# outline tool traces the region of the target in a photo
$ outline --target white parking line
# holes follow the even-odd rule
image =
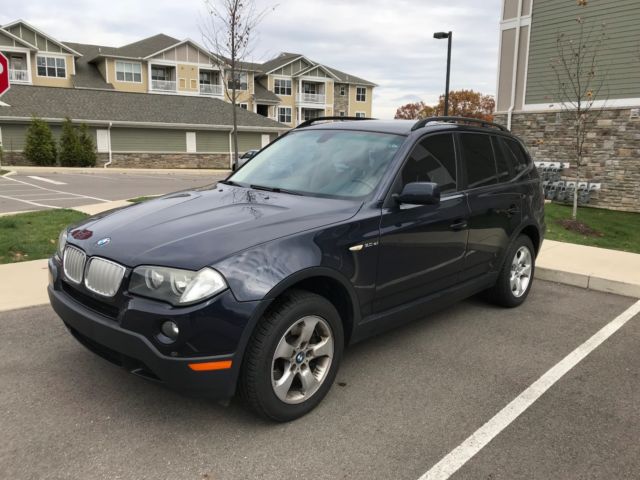
[[[26,182],[9,177],[4,177],[13,182],[17,182],[21,184],[32,186],[32,187],[52,192],[65,194],[77,197],[87,198],[103,202],[108,202],[111,200],[108,200],[96,197],[69,192],[47,188],[27,182]]]
[[[66,185],[66,183],[65,182],[61,182],[54,180],[41,177],[37,176],[28,176],[28,178],[57,185]]]
[[[632,318],[640,312],[640,300],[639,300],[560,361],[537,380],[456,448],[450,452],[422,476],[419,480],[446,480],[465,464],[503,430],[508,426],[559,380],[588,355],[623,326]]]
[[[0,198],[16,201],[24,203],[35,206],[48,208],[55,209],[59,209],[63,207],[60,207],[51,205],[43,204],[26,200],[15,198],[8,196],[0,195]]]

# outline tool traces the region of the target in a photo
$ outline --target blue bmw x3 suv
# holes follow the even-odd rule
[[[204,188],[180,192],[90,218],[61,232],[57,253],[49,260],[51,304],[75,338],[92,351],[138,375],[184,391],[224,400],[239,392],[249,406],[263,416],[280,422],[295,419],[312,410],[326,395],[335,379],[345,346],[480,292],[497,304],[512,308],[524,302],[532,286],[535,260],[545,233],[543,199],[539,177],[522,142],[500,125],[466,118],[438,117],[415,122],[350,119],[328,117],[306,122],[276,140],[223,182]]]

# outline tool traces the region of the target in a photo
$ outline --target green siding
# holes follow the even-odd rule
[[[198,131],[196,134],[196,140],[197,152],[216,153],[229,153],[229,132],[211,131]]]
[[[114,152],[165,152],[169,153],[186,152],[186,132],[182,130],[158,129],[130,128],[115,128],[111,129],[112,148]]]
[[[257,133],[239,132],[238,137],[238,148],[240,152],[244,152],[253,149],[257,149],[261,148],[261,134]]]
[[[4,151],[22,151],[25,145],[27,132],[30,124],[0,124],[0,128],[2,139],[2,147]],[[50,126],[53,136],[56,142],[59,142],[61,132],[61,128],[58,124],[53,126]],[[96,137],[95,129],[90,129],[95,145]]]
[[[526,104],[550,103],[557,99],[557,80],[551,66],[553,59],[558,57],[557,40],[559,34],[564,33],[568,39],[579,39],[579,26],[575,19],[580,15],[585,21],[585,32],[592,32],[592,38],[597,38],[602,31],[601,25],[605,25],[606,38],[598,56],[596,73],[606,77],[599,95],[600,99],[640,98],[640,60],[638,56],[640,13],[637,0],[590,0],[587,7],[578,7],[575,1],[535,0],[533,6],[532,28],[527,80]]]
[[[331,78],[325,71],[320,68],[316,68],[304,74],[304,76],[317,77],[327,78]]]

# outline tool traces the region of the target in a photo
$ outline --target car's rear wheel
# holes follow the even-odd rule
[[[343,352],[343,331],[340,317],[334,306],[326,299],[318,295],[303,291],[293,291],[286,294],[259,322],[247,348],[241,379],[241,391],[248,404],[260,415],[276,421],[289,421],[304,415],[317,406],[329,390],[335,378]]]
[[[487,292],[490,300],[497,304],[507,307],[515,307],[523,303],[530,291],[533,281],[535,266],[535,251],[531,239],[524,235],[519,235],[509,248],[506,255],[504,263],[495,286]]]

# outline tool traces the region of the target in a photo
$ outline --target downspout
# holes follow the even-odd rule
[[[104,168],[107,168],[112,162],[112,153],[111,136],[111,132],[112,122],[110,121],[108,125],[108,130],[107,128],[108,134],[108,155],[109,161],[104,164]]]
[[[513,65],[510,106],[508,110],[507,125],[508,130],[511,131],[513,110],[515,109],[517,80],[519,56],[522,12],[522,0],[518,0],[518,8],[517,13],[518,15],[516,25],[516,32],[514,54]]]

